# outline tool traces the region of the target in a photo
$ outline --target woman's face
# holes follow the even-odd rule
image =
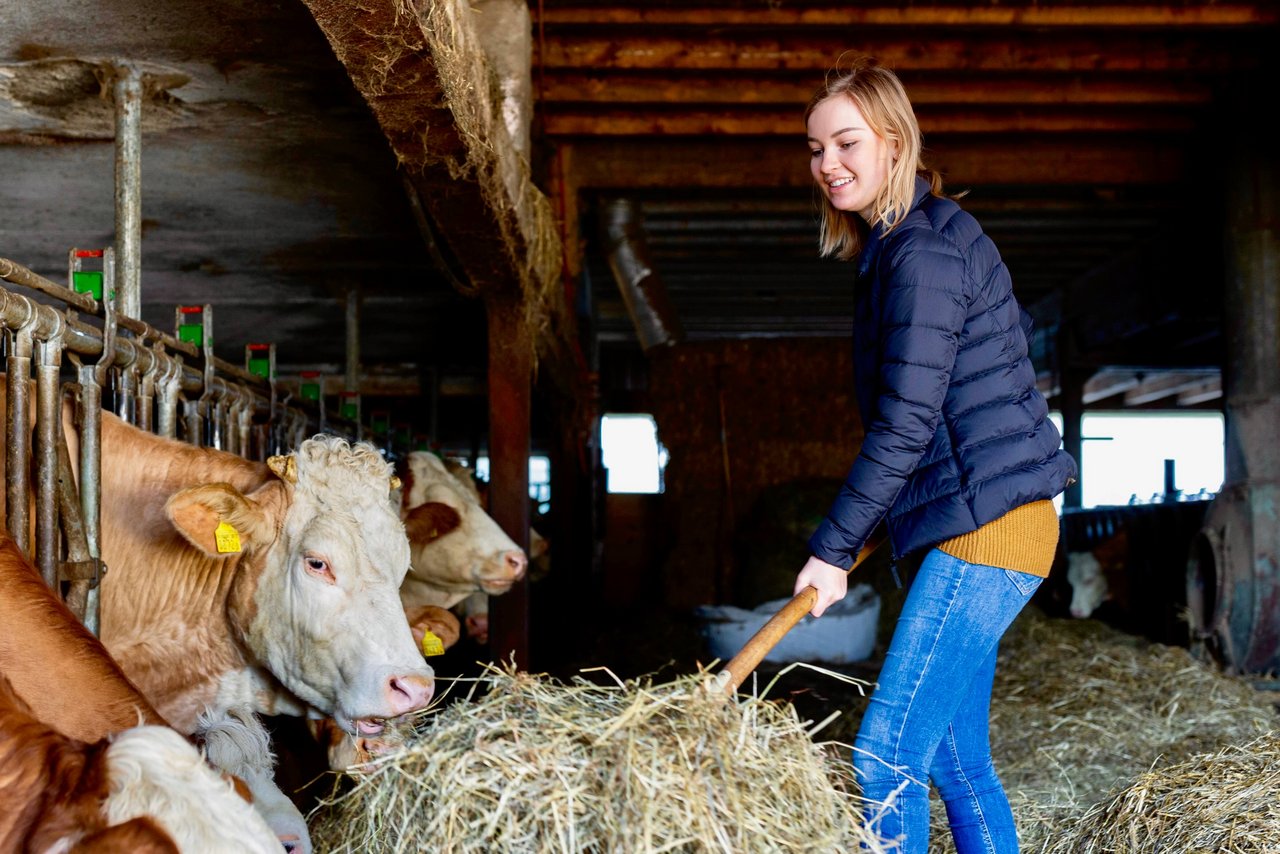
[[[832,206],[841,211],[856,212],[866,221],[872,222],[873,203],[888,178],[890,165],[897,152],[897,144],[889,142],[872,131],[858,107],[850,97],[842,94],[830,97],[818,104],[809,117],[807,127],[811,156],[811,172]]]

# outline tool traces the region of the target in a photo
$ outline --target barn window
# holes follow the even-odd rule
[[[530,498],[535,502],[537,513],[546,515],[550,509],[551,492],[550,475],[550,459],[544,455],[531,455],[529,459],[528,484]],[[487,483],[489,479],[489,459],[486,454],[476,458],[476,478]]]
[[[607,471],[607,491],[611,493],[662,493],[664,489],[663,473],[668,459],[668,451],[658,439],[656,423],[652,416],[647,414],[615,414],[602,416],[601,431],[603,463]]]
[[[1165,500],[1166,459],[1172,461],[1172,477],[1176,500],[1210,499],[1221,487],[1225,475],[1224,418],[1220,412],[1160,412],[1126,413],[1114,412],[1085,412],[1081,427],[1083,443],[1081,466],[1082,507],[1155,503]],[[1061,415],[1053,413],[1052,418],[1061,430]]]

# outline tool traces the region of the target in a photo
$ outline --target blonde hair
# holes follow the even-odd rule
[[[897,144],[898,156],[890,163],[888,178],[874,200],[871,221],[866,223],[856,214],[839,210],[819,191],[820,228],[819,245],[821,255],[847,260],[856,256],[863,247],[866,229],[884,223],[886,233],[896,227],[911,207],[915,192],[916,174],[928,180],[933,195],[943,196],[941,174],[923,164],[923,139],[912,105],[898,77],[871,57],[855,56],[846,63],[842,56],[809,101],[804,113],[805,125],[817,106],[829,99],[842,96],[850,98],[862,114],[873,132],[888,142]]]

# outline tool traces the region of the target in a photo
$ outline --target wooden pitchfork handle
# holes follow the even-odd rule
[[[711,691],[721,691],[731,696],[780,640],[812,609],[818,594],[816,587],[808,586],[796,595],[766,622],[714,678],[709,686]],[[859,552],[849,572],[865,561],[887,538],[884,527],[879,525]]]

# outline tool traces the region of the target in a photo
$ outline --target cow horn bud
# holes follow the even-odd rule
[[[393,491],[402,488],[402,483],[401,479],[397,476],[393,475],[390,479],[390,489]]]
[[[281,479],[289,483],[297,483],[297,475],[296,464],[293,455],[276,455],[270,457],[267,461],[268,467]]]

